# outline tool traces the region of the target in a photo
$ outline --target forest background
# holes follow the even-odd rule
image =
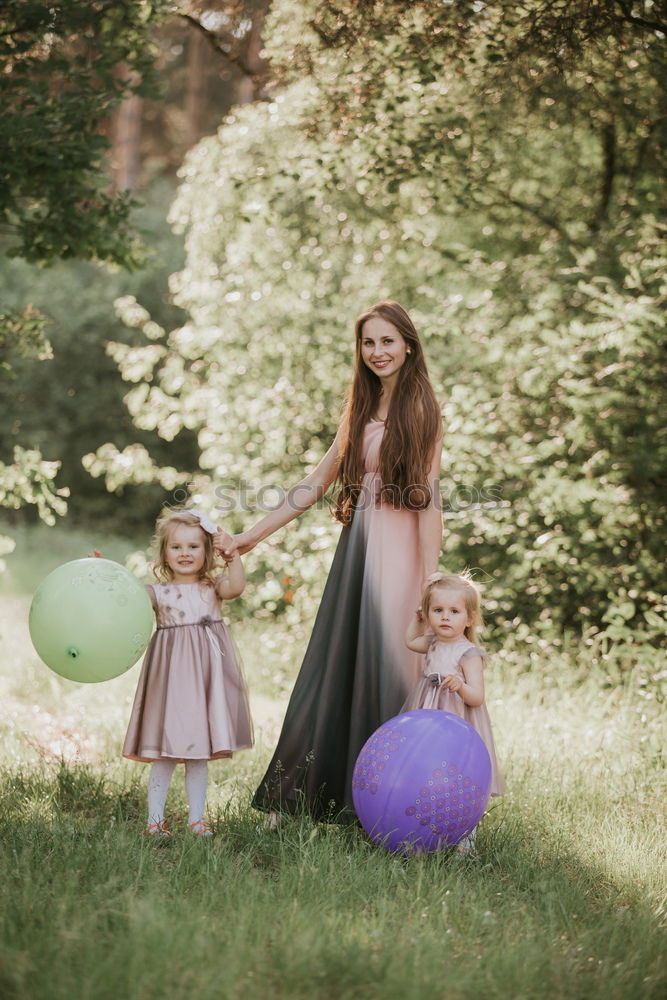
[[[520,2],[357,0],[5,0],[0,7],[0,559],[0,631],[4,660],[0,676],[0,993],[9,997],[323,997],[559,997],[613,1000],[664,997],[665,518],[666,64],[667,3],[662,0],[524,0]],[[338,535],[326,501],[246,557],[247,591],[227,608],[247,671],[258,738],[255,749],[212,771],[208,813],[219,833],[207,847],[188,838],[185,797],[177,782],[167,807],[174,835],[166,852],[137,835],[145,820],[145,768],[120,760],[119,750],[139,667],[105,684],[80,685],[58,678],[37,659],[26,629],[31,594],[49,569],[98,549],[149,579],[148,542],[159,506],[192,497],[230,531],[245,527],[320,459],[334,435],[351,374],[353,321],[358,312],[385,295],[401,300],[417,322],[443,413],[443,567],[471,568],[486,590],[487,694],[509,789],[480,824],[477,857],[461,864],[449,851],[424,858],[389,857],[358,832],[299,819],[275,835],[259,829],[249,800],[273,746]]]
[[[415,315],[444,417],[443,503],[446,565],[473,568],[486,586],[489,620],[526,636],[570,629],[595,648],[623,643],[633,663],[666,640],[660,570],[664,551],[665,401],[665,12],[663,3],[318,3],[281,1],[272,3],[147,3],[43,5],[8,3],[2,40],[4,115],[0,216],[5,252],[0,273],[3,354],[0,500],[15,524],[37,515],[93,529],[145,535],[161,502],[189,495],[221,514],[228,530],[239,529],[318,460],[334,434],[350,372],[353,316],[373,300],[395,296]],[[326,514],[316,512],[249,558],[248,610],[300,620],[310,614],[337,535]]]

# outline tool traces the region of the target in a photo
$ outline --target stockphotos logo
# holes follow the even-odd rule
[[[241,478],[217,485],[214,491],[216,512],[223,515],[235,512],[268,513],[287,503],[294,511],[301,511],[312,505],[334,511],[336,491],[330,490],[313,501],[311,488],[304,485],[298,485],[287,491],[281,486],[273,484],[255,485]],[[436,507],[444,513],[453,513],[478,508],[492,508],[508,505],[503,499],[501,485],[494,483],[485,483],[478,485],[462,483],[451,480],[433,482],[432,488],[436,501]],[[400,507],[419,506],[425,496],[423,486],[417,485],[400,490],[396,487],[391,487],[383,500]],[[362,483],[355,498],[355,510],[377,509],[382,503],[375,484],[370,487]],[[173,503],[184,504],[191,498],[188,488],[180,488],[173,493]]]

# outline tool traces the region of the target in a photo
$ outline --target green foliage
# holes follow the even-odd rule
[[[0,228],[14,237],[9,253],[37,262],[73,257],[109,261],[135,267],[141,258],[129,215],[133,203],[126,193],[108,194],[102,163],[108,144],[102,128],[115,104],[130,93],[155,93],[157,79],[153,66],[152,31],[167,5],[161,0],[80,0],[46,4],[24,0],[8,0],[3,5],[0,26],[0,102],[3,108],[3,124],[0,141]]]
[[[164,220],[163,204],[170,199],[173,188],[162,183],[147,192],[147,205],[136,216],[136,223],[160,245],[160,256],[154,256],[142,270],[132,273],[82,261],[61,262],[39,269],[21,260],[4,260],[0,266],[0,299],[9,309],[19,312],[26,299],[34,302],[27,314],[35,324],[35,348],[46,361],[20,355],[18,349],[8,350],[7,356],[15,377],[0,380],[0,407],[7,416],[0,429],[0,459],[9,462],[17,446],[32,454],[37,450],[49,460],[48,469],[60,468],[54,481],[57,489],[70,488],[69,515],[80,524],[149,534],[156,514],[172,485],[126,485],[121,499],[108,493],[101,482],[92,479],[82,466],[82,456],[95,450],[111,434],[119,451],[135,440],[143,450],[149,449],[162,467],[174,463],[183,471],[197,466],[197,450],[191,434],[186,431],[167,447],[154,433],[137,434],[122,400],[127,390],[104,346],[109,339],[131,341],[132,335],[114,315],[113,300],[128,295],[139,294],[159,321],[171,325],[177,323],[182,312],[167,302],[167,275],[182,262],[182,241],[171,234]],[[48,322],[49,349],[40,339],[41,321]]]
[[[587,247],[589,238],[610,220],[622,230],[645,209],[659,214],[665,203],[665,186],[655,178],[665,174],[665,123],[663,112],[667,57],[662,37],[612,10],[616,4],[556,4],[533,0],[524,4],[488,3],[443,4],[432,0],[411,4],[306,3],[286,0],[273,6],[266,47],[289,81],[309,66],[321,92],[307,127],[319,137],[328,184],[353,184],[379,209],[388,195],[400,201],[402,184],[416,180],[432,199],[432,211],[494,227],[494,253],[525,251],[558,248],[563,262],[571,265],[570,251]],[[487,61],[493,51],[502,58]],[[613,267],[614,245],[608,252]]]
[[[624,253],[618,260],[628,275],[621,289],[605,277],[579,281],[574,290],[576,309],[564,301],[560,287],[548,279],[527,315],[516,321],[520,336],[507,356],[508,341],[486,331],[493,329],[493,306],[477,317],[475,339],[481,349],[481,383],[472,390],[460,390],[447,406],[459,427],[468,424],[471,461],[498,483],[504,503],[493,509],[449,513],[452,535],[446,547],[451,559],[468,552],[468,561],[492,576],[487,589],[490,609],[518,620],[556,621],[620,640],[620,633],[608,630],[611,611],[630,592],[633,603],[624,639],[634,630],[634,656],[641,661],[646,655],[643,642],[665,643],[665,624],[655,627],[664,607],[660,587],[665,528],[663,497],[667,449],[660,416],[665,393],[662,302],[666,291],[667,261],[655,255],[662,229],[651,226],[642,236],[647,255],[641,264]],[[487,442],[475,455],[474,434]],[[597,261],[588,261],[586,271],[594,271]],[[475,414],[484,413],[485,430]]]
[[[665,640],[659,581],[666,532],[661,497],[665,472],[663,319],[666,266],[661,218],[665,208],[665,48],[656,32],[623,5],[597,4],[583,32],[562,4],[302,4],[284,0],[273,5],[267,43],[274,65],[288,81],[308,68],[312,75],[283,89],[268,105],[241,109],[189,155],[171,219],[186,232],[187,266],[172,280],[177,302],[190,314],[187,324],[139,349],[113,349],[126,378],[139,380],[127,398],[136,423],[170,436],[183,426],[198,431],[204,475],[194,480],[191,491],[224,514],[243,489],[258,506],[317,462],[333,435],[351,370],[351,321],[365,306],[387,295],[410,309],[424,337],[431,373],[445,410],[445,561],[450,568],[471,566],[486,585],[489,619],[503,631],[528,623],[531,629],[573,628],[595,643],[618,643],[612,609],[633,606],[624,628],[626,666]],[[256,610],[300,616],[311,613],[335,535],[315,511],[248,558]],[[232,512],[227,527],[240,527],[256,514],[246,505]]]
[[[0,461],[0,508],[17,509],[25,505],[33,505],[45,523],[54,524],[54,513],[65,514],[66,504],[64,498],[68,492],[66,488],[55,490],[53,485],[60,463],[44,461],[38,450],[13,446],[13,464],[9,466]],[[0,378],[15,378],[16,359],[42,360],[51,357],[51,347],[45,335],[45,317],[31,305],[20,312],[11,312],[0,315]],[[5,567],[3,556],[13,551],[15,542],[9,537],[0,534],[0,573]],[[0,381],[0,393],[3,386]]]
[[[17,446],[13,453],[14,465],[9,467],[0,462],[0,506],[17,509],[25,503],[35,505],[42,520],[49,524],[55,524],[53,513],[64,514],[67,506],[62,498],[69,493],[65,488],[53,493],[52,482],[55,478],[60,462],[44,462],[41,455],[37,450],[26,450]]]
[[[32,306],[28,306],[20,313],[0,314],[0,349],[2,356],[0,363],[0,375],[14,377],[11,361],[12,355],[23,358],[30,358],[41,360],[51,357],[51,347],[45,335],[46,318]]]
[[[272,8],[268,44],[279,78],[292,82],[306,75],[319,76],[331,66],[331,54],[342,53],[347,57],[363,53],[372,64],[360,59],[347,70],[354,76],[374,77],[379,70],[391,73],[396,65],[425,68],[434,53],[443,53],[463,71],[477,41],[482,38],[485,46],[475,54],[476,68],[493,72],[499,64],[508,65],[527,54],[539,56],[559,70],[568,69],[593,49],[603,52],[609,41],[622,42],[636,35],[658,44],[667,31],[667,14],[664,3],[646,0],[630,4],[616,0],[598,0],[593,5],[587,0],[525,0],[512,4],[474,0],[416,0],[408,5],[401,0],[385,0],[380,5],[372,0],[282,0]],[[348,91],[348,98],[357,103],[373,103],[380,87]],[[332,95],[331,107],[346,90],[341,84]],[[335,83],[333,73],[327,84]]]
[[[127,193],[110,194],[102,163],[109,145],[103,130],[115,105],[131,93],[157,93],[151,32],[168,5],[160,0],[135,0],[53,3],[47,5],[26,0],[6,0],[0,15],[0,100],[3,124],[0,133],[0,230],[5,237],[4,252],[40,264],[68,258],[105,261],[136,268],[143,256],[130,214],[134,204]],[[1,374],[17,376],[12,389],[0,384],[3,402],[19,402],[10,408],[12,423],[3,427],[4,452],[13,451],[14,464],[11,468],[0,462],[0,506],[15,508],[32,504],[47,523],[53,523],[53,514],[64,514],[66,487],[53,488],[60,462],[44,461],[38,448],[14,445],[26,401],[43,416],[42,396],[31,392],[44,376],[43,367],[35,370],[29,360],[50,358],[50,346],[45,337],[45,316],[15,297],[13,289],[2,301],[5,310],[11,299],[13,308],[0,316]],[[42,428],[44,438],[62,425],[62,405],[55,421],[49,413],[49,428]],[[11,550],[11,540],[2,538],[3,551]]]
[[[9,466],[0,460],[0,508],[15,510],[25,505],[34,506],[42,519],[49,524],[55,523],[54,514],[64,514],[67,508],[65,497],[69,493],[66,488],[55,489],[53,484],[61,463],[44,461],[39,451],[33,448],[27,450],[15,444],[12,455],[13,463]],[[0,378],[16,378],[16,359],[43,360],[51,356],[51,347],[45,336],[45,316],[29,305],[22,313],[12,312],[0,315],[0,349],[2,356],[0,363]],[[6,568],[3,557],[14,550],[14,541],[9,536],[0,535],[0,573]],[[0,380],[0,393],[4,385]]]
[[[0,460],[0,508],[16,510],[27,505],[34,506],[40,518],[49,525],[55,524],[55,514],[63,515],[67,509],[66,497],[70,493],[66,487],[54,488],[54,481],[61,463],[45,461],[38,450],[15,446],[12,457],[14,462],[9,466]],[[0,534],[0,572],[5,569],[5,561],[1,557],[13,551],[15,544],[11,537]]]

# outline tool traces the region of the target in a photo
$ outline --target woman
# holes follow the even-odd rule
[[[352,815],[351,778],[358,753],[369,736],[387,719],[397,714],[420,672],[420,656],[405,648],[404,635],[419,599],[424,579],[437,569],[442,533],[439,490],[441,447],[441,413],[428,377],[421,344],[411,319],[397,302],[381,301],[356,320],[355,373],[345,412],[334,442],[316,469],[291,490],[282,504],[226,546],[227,554],[244,553],[320,500],[337,478],[339,485],[335,516],[344,525],[301,669],[296,680],[275,754],[252,802],[256,807],[271,813],[305,811],[317,819],[339,820]]]

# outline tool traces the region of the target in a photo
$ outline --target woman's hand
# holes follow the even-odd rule
[[[256,543],[252,536],[250,530],[234,536],[227,535],[228,542],[224,546],[222,551],[225,558],[233,557],[236,554],[243,555],[255,547]]]

